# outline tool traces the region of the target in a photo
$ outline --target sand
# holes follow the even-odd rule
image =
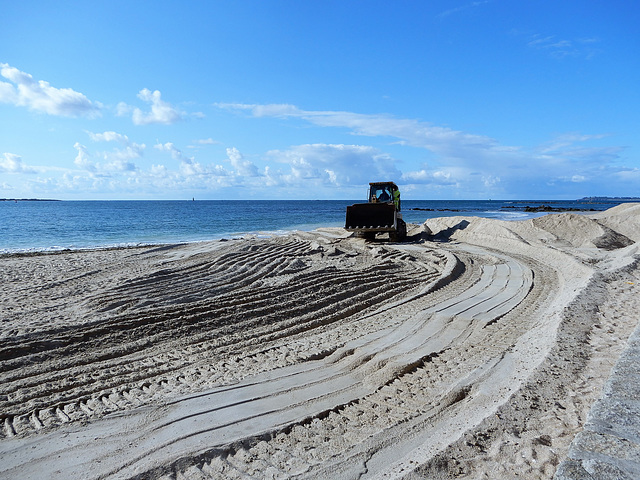
[[[553,214],[517,223],[470,217],[439,218],[411,228],[407,243],[354,239],[341,229],[323,229],[280,236],[141,248],[0,257],[1,304],[0,309],[0,478],[119,478],[174,479],[231,478],[475,478],[552,478],[587,419],[639,319],[640,204],[626,204],[595,215]]]

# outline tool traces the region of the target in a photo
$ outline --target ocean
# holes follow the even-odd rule
[[[307,231],[320,227],[339,227],[344,225],[346,206],[361,201],[345,200],[266,201],[262,200],[230,201],[8,201],[0,201],[0,254],[26,252],[51,251],[192,242],[229,238],[238,238],[247,235],[275,235],[297,230]],[[555,209],[583,209],[604,210],[617,204],[616,202],[584,203],[577,201],[488,201],[402,200],[403,217],[407,223],[421,223],[429,218],[456,215],[467,215],[510,220],[520,220],[545,214],[527,211],[525,207],[551,206]]]

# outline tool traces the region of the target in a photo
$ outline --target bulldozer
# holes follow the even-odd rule
[[[375,239],[377,233],[388,233],[390,241],[403,241],[407,235],[406,224],[403,220],[401,212],[400,192],[397,185],[393,182],[371,182],[369,186],[368,202],[355,204],[346,207],[346,216],[345,229],[367,239]]]

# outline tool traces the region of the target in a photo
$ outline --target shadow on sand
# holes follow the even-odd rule
[[[467,220],[463,220],[455,225],[447,229],[441,231],[434,235],[432,235],[428,238],[432,241],[444,243],[442,242],[448,242],[451,240],[451,236],[458,230],[463,230],[471,223]]]

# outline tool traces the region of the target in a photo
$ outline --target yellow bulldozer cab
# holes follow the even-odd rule
[[[397,210],[400,210],[400,192],[397,185],[392,182],[374,182],[370,183],[369,202],[372,203],[394,203]]]

